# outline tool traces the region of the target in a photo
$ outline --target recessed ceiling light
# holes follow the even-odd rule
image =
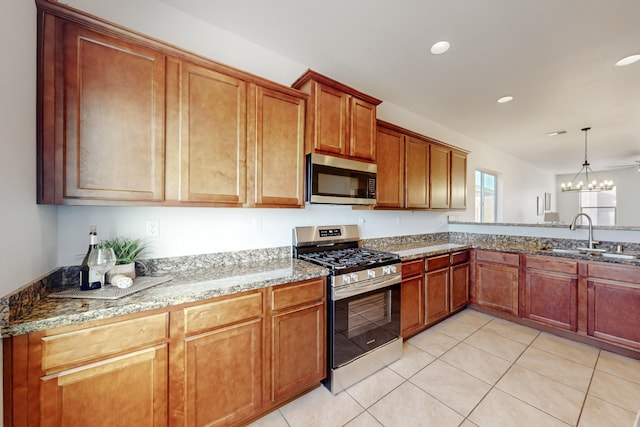
[[[558,130],[560,131],[556,131],[548,133],[547,136],[555,136],[567,133],[567,131],[565,130]]]
[[[617,66],[624,66],[632,64],[638,61],[640,61],[640,54],[635,54],[621,59],[614,64]]]
[[[448,51],[450,47],[450,43],[446,41],[440,41],[434,44],[433,44],[430,50],[432,54],[437,55],[443,54],[444,53]]]
[[[513,96],[503,96],[496,101],[499,103],[507,103],[513,100]]]

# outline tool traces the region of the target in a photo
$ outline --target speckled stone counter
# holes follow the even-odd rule
[[[437,256],[472,248],[472,245],[464,244],[451,243],[444,241],[433,241],[431,242],[416,242],[404,244],[393,244],[383,248],[382,250],[398,254],[403,262],[428,257]]]
[[[449,253],[471,248],[511,252],[522,254],[550,256],[574,259],[578,260],[603,262],[636,266],[640,266],[640,258],[630,259],[606,258],[597,254],[576,254],[553,252],[551,248],[565,248],[569,249],[583,247],[585,242],[581,240],[558,239],[516,236],[450,232],[431,235],[409,236],[405,238],[394,238],[390,240],[378,239],[362,241],[362,246],[374,249],[398,253],[403,261],[407,261]],[[640,253],[640,245],[624,243],[629,253]],[[601,245],[611,252],[618,242],[601,242]]]
[[[325,276],[330,273],[324,268],[291,258],[291,247],[278,247],[265,249],[148,260],[146,264],[146,275],[172,275],[172,280],[117,300],[63,299],[47,297],[51,293],[78,286],[78,266],[60,268],[5,297],[0,299],[0,329],[3,337],[17,335],[40,330],[107,318],[177,305],[250,290]],[[554,253],[549,248],[575,248],[584,246],[584,240],[575,240],[454,232],[437,233],[369,239],[360,241],[362,247],[398,253],[403,261],[407,261],[475,248],[594,261],[640,266],[640,259],[629,260],[605,258],[598,255]],[[640,244],[625,243],[625,250],[640,253]],[[601,242],[601,246],[610,250],[619,242]]]
[[[28,311],[6,321],[2,328],[2,337],[23,334],[40,330],[107,318],[209,299],[214,297],[325,276],[329,272],[324,268],[291,258],[270,258],[263,260],[224,265],[214,265],[189,257],[191,268],[171,268],[171,264],[164,260],[162,269],[155,268],[152,274],[170,274],[174,279],[164,283],[117,300],[77,299],[63,299],[41,296]]]

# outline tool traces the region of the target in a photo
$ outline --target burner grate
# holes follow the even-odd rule
[[[317,264],[336,270],[340,270],[349,268],[373,266],[380,265],[393,261],[398,261],[399,257],[395,254],[384,252],[359,248],[348,248],[336,250],[325,250],[299,255],[299,258]]]

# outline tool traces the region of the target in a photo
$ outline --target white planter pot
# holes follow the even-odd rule
[[[106,282],[111,284],[111,279],[114,275],[119,274],[129,277],[133,280],[136,276],[135,267],[135,263],[116,265],[109,270],[106,274]]]

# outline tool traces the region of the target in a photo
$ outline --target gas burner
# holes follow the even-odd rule
[[[298,258],[327,267],[334,271],[338,270],[342,273],[347,269],[360,269],[375,266],[381,266],[399,262],[399,256],[391,253],[355,247],[356,248],[349,248],[333,250],[324,250],[298,255]]]

